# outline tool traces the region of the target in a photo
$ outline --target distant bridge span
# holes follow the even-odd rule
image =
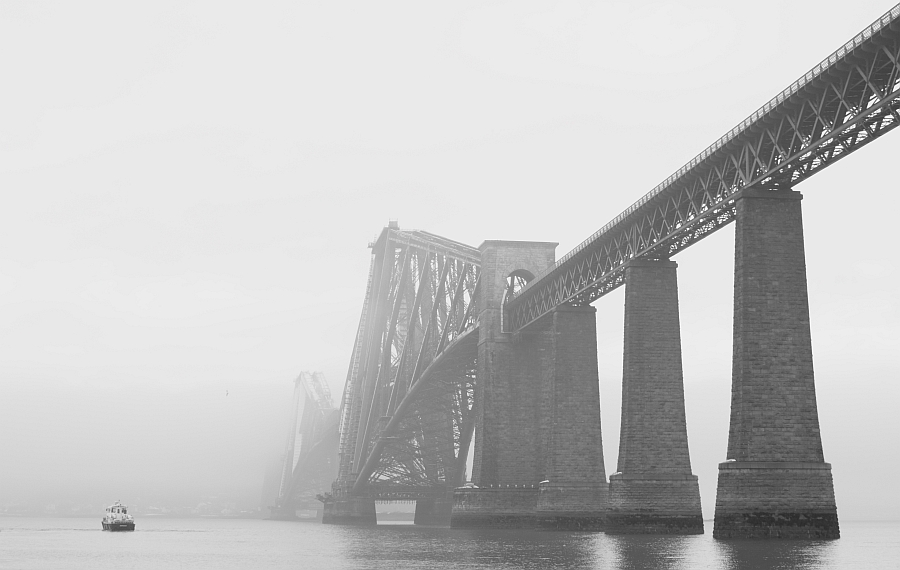
[[[337,409],[333,404],[326,380],[321,373],[303,371],[295,380],[295,386],[291,402],[292,406],[290,428],[282,461],[276,504],[269,506],[273,518],[295,519],[297,510],[315,508],[317,504],[316,495],[326,491],[337,472],[336,450],[338,441]]]
[[[554,243],[486,241],[478,249],[422,231],[404,231],[392,222],[374,244],[366,294],[341,405],[338,477],[325,501],[324,523],[375,524],[375,500],[417,500],[417,522],[452,522],[452,526],[488,526],[601,529],[611,532],[703,533],[697,477],[692,474],[686,435],[675,263],[668,258],[736,220],[733,388],[727,461],[720,464],[714,535],[718,538],[743,537],[838,538],[839,532],[830,466],[824,462],[815,400],[800,197],[792,187],[900,125],[900,7],[896,6],[557,262]],[[617,471],[607,479],[602,457],[594,300],[626,284],[622,430]],[[474,438],[473,486],[463,487],[469,446]]]

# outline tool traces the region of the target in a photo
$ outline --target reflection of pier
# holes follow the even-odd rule
[[[282,463],[278,498],[275,506],[271,506],[272,518],[297,519],[297,511],[319,511],[322,505],[315,497],[329,489],[337,473],[338,414],[323,375],[318,372],[302,372],[295,381],[295,387],[292,400],[293,406],[289,435]]]

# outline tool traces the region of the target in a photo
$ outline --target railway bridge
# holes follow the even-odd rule
[[[387,226],[374,243],[365,298],[340,409],[337,478],[325,500],[324,523],[375,524],[375,500],[416,500],[416,522],[454,526],[601,530],[614,533],[703,533],[699,489],[690,464],[685,419],[675,254],[735,221],[733,365],[731,415],[727,454],[720,465],[713,532],[716,538],[769,537],[838,538],[839,528],[830,467],[823,455],[815,396],[799,184],[829,165],[872,142],[900,124],[900,4],[841,47],[563,257],[556,259],[554,243],[486,241],[476,248],[425,232]],[[620,286],[626,287],[621,438],[616,471],[607,477],[602,455],[595,310],[590,304]],[[472,455],[471,482],[466,482],[467,460]]]

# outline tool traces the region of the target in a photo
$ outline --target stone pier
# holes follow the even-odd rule
[[[799,192],[746,190],[738,197],[735,244],[733,381],[727,461],[720,464],[714,526],[714,538],[798,538],[831,539],[840,537],[830,465],[824,462],[815,395],[800,196]]]
[[[491,241],[482,244],[478,361],[478,402],[473,469],[473,486],[456,489],[450,526],[595,530],[602,527],[606,504],[607,486],[602,455],[598,383],[595,310],[590,307],[558,307],[547,319],[513,335],[505,330],[502,322],[503,300],[510,291],[510,277],[519,276],[529,279],[553,263],[556,243]]]
[[[489,485],[483,488],[471,487],[456,489],[451,518],[451,528],[492,528],[521,529],[534,528],[536,521],[534,514],[538,497],[538,487],[531,485],[525,486]]]
[[[548,422],[544,407],[543,369],[552,352],[552,334],[547,330],[527,331],[513,335],[502,331],[502,305],[509,288],[509,277],[513,275],[532,277],[554,262],[555,243],[502,241],[485,241],[481,247],[481,255],[478,358],[477,408],[472,477],[475,486],[455,490],[451,527],[525,528],[534,527],[539,482],[544,481],[544,465]]]
[[[336,499],[324,503],[324,507],[322,520],[323,524],[351,525],[362,526],[373,526],[377,524],[377,519],[374,499],[369,497],[359,497],[349,496],[344,498]]]
[[[536,509],[537,525],[541,528],[551,530],[601,530],[605,523],[608,489],[603,461],[597,356],[596,309],[590,306],[578,307],[560,306],[552,313],[550,356],[544,363],[545,414],[549,423],[545,468],[546,481],[541,482]]]
[[[702,534],[703,528],[698,481],[691,469],[686,428],[676,270],[676,263],[669,261],[632,261],[626,267],[623,386],[621,431],[617,473],[610,475],[608,533],[661,534]]]
[[[450,498],[432,499],[417,499],[414,518],[414,524],[419,525],[426,525],[449,526],[452,507],[452,495]]]

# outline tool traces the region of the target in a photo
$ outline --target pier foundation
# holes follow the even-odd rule
[[[419,525],[449,526],[452,508],[452,498],[443,498],[439,499],[417,499],[414,518],[414,524]]]
[[[535,511],[539,492],[537,487],[498,487],[481,488],[467,487],[457,489],[454,494],[451,524],[452,528],[494,528],[523,529],[532,528],[536,526]]]
[[[351,497],[332,500],[324,503],[324,507],[322,520],[323,524],[351,525],[364,526],[373,526],[377,525],[377,519],[374,499],[369,497]]]

